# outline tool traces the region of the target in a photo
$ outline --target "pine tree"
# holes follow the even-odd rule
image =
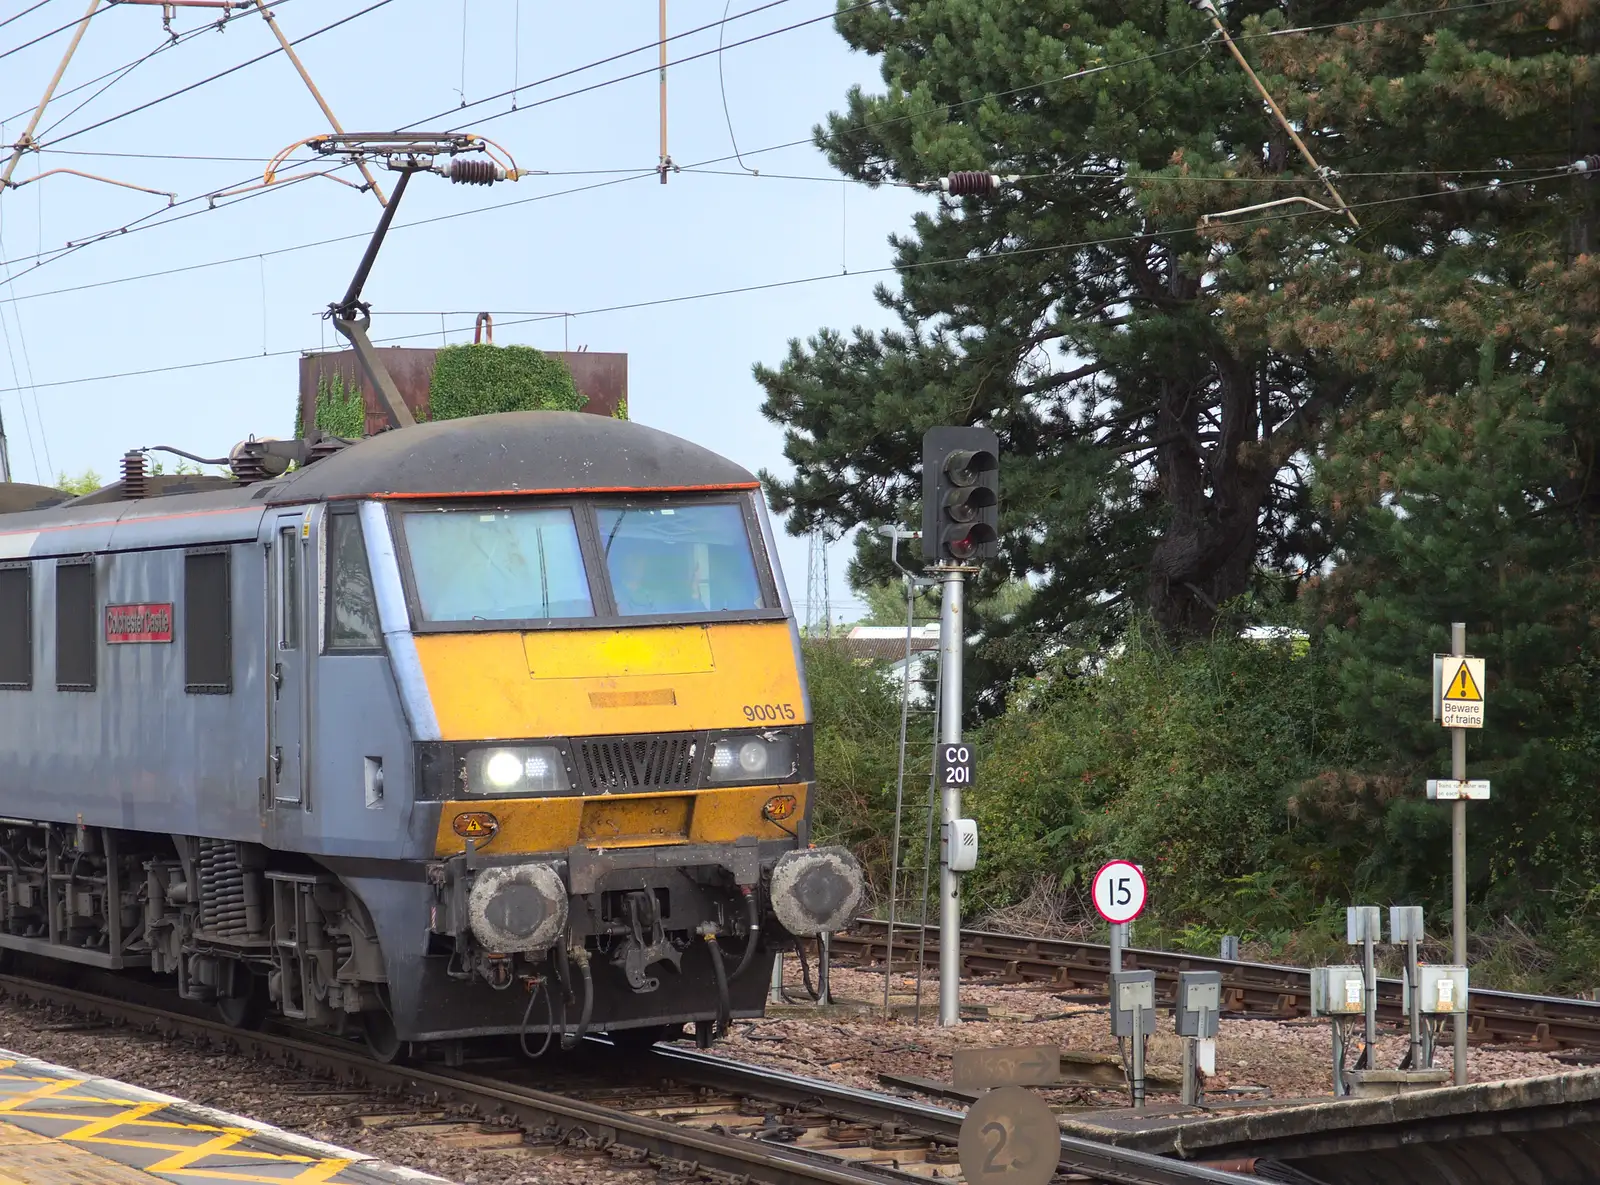
[[[1344,400],[1349,386],[1297,344],[1280,351],[1255,324],[1231,325],[1229,305],[1239,287],[1253,292],[1276,279],[1268,262],[1327,237],[1312,224],[1247,241],[1220,268],[1213,239],[1197,230],[1201,215],[1306,187],[1287,172],[1289,146],[1201,15],[1168,0],[1054,0],[1043,4],[936,0],[843,10],[838,25],[851,46],[882,56],[886,94],[850,93],[847,109],[817,133],[835,165],[858,181],[925,185],[956,169],[990,170],[1020,179],[996,197],[940,201],[895,243],[901,286],[879,296],[902,324],[893,331],[820,332],[775,368],[758,368],[769,416],[784,425],[796,477],[770,486],[794,528],[904,518],[918,495],[917,439],[933,423],[988,423],[1002,436],[1005,558],[991,578],[1042,576],[1024,626],[1056,636],[1080,626],[1103,627],[1144,608],[1175,635],[1205,632],[1221,604],[1250,590],[1260,568],[1290,569],[1321,560],[1325,545],[1306,498],[1304,456],[1326,411]],[[869,539],[860,578],[880,575]]]
[[[1477,339],[1454,338],[1411,358],[1434,313],[1410,303],[1465,227],[1493,236],[1544,233],[1566,183],[1527,182],[1584,152],[1593,0],[1419,8],[1321,3],[1228,5],[1227,27],[1362,221],[1360,231],[1306,203],[1329,200],[1200,13],[1175,0],[891,3],[842,10],[837,24],[850,45],[882,58],[884,94],[854,92],[817,138],[844,174],[863,182],[925,185],[957,168],[1020,177],[996,196],[938,201],[895,243],[899,288],[879,292],[898,329],[818,332],[774,368],[758,367],[769,417],[783,424],[795,478],[770,485],[795,528],[914,518],[920,431],[933,423],[988,423],[1002,438],[1003,562],[990,580],[1031,575],[1040,587],[1018,629],[1052,637],[1114,626],[1127,611],[1145,609],[1174,637],[1209,630],[1222,604],[1268,582],[1293,587],[1329,557],[1326,512],[1307,491],[1330,424],[1390,405],[1402,362],[1432,386],[1476,357]],[[855,578],[881,577],[874,538],[864,538]],[[1201,224],[1204,216],[1285,198],[1297,203]],[[1465,262],[1455,274],[1427,281],[1432,293],[1475,275]],[[1486,283],[1516,282],[1509,260]]]
[[[1600,9],[1588,0],[1479,8],[1427,30],[1376,21],[1277,64],[1286,82],[1315,78],[1327,83],[1300,107],[1302,118],[1347,129],[1351,148],[1379,169],[1412,171],[1364,190],[1401,199],[1368,215],[1372,243],[1355,242],[1336,265],[1302,272],[1292,298],[1309,307],[1299,331],[1362,381],[1362,397],[1331,423],[1317,464],[1321,501],[1331,511],[1338,548],[1316,602],[1338,661],[1342,711],[1373,743],[1374,761],[1304,801],[1322,820],[1359,820],[1346,848],[1397,888],[1431,886],[1440,905],[1448,899],[1447,811],[1422,800],[1421,780],[1448,774],[1447,736],[1429,720],[1429,655],[1447,649],[1449,622],[1467,622],[1469,649],[1489,664],[1487,727],[1469,739],[1469,771],[1494,783],[1495,800],[1472,807],[1471,898],[1477,905],[1550,919],[1589,894],[1600,875],[1600,812],[1591,789],[1600,779],[1600,715],[1591,693],[1600,647],[1600,482],[1600,260],[1596,260],[1596,186],[1561,167],[1596,151],[1595,60]]]

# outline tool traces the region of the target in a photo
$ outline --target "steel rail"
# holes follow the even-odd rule
[[[822,1150],[719,1134],[459,1069],[436,1070],[375,1061],[358,1045],[338,1039],[315,1042],[271,1032],[238,1029],[214,1020],[18,975],[0,975],[0,993],[184,1036],[240,1054],[334,1076],[372,1089],[425,1094],[432,1100],[470,1106],[478,1115],[503,1117],[531,1131],[581,1131],[658,1157],[772,1185],[887,1185],[921,1178],[885,1164],[843,1160]],[[890,1125],[911,1135],[957,1144],[963,1116],[960,1112],[695,1051],[658,1046],[623,1063],[628,1071],[749,1097],[767,1103],[824,1111],[855,1122]],[[1112,1185],[1241,1185],[1246,1179],[1232,1173],[1062,1135],[1060,1169]]]
[[[771,1142],[746,1140],[643,1117],[622,1110],[455,1070],[442,1072],[374,1061],[341,1042],[316,1044],[297,1038],[233,1028],[222,1023],[18,976],[0,975],[0,990],[11,996],[44,1004],[65,1005],[88,1014],[120,1018],[137,1025],[177,1033],[256,1058],[330,1074],[339,1080],[358,1081],[367,1087],[413,1093],[423,1092],[439,1100],[471,1105],[480,1115],[503,1115],[530,1130],[555,1129],[563,1131],[581,1130],[664,1159],[691,1164],[739,1178],[782,1185],[877,1185],[910,1179],[908,1174],[868,1164],[853,1164],[822,1153]]]
[[[1155,970],[1158,987],[1170,1000],[1180,970],[1212,970],[1222,973],[1225,1010],[1293,1017],[1309,1015],[1309,970],[1298,967],[1221,959],[1179,952],[1131,949],[1124,951],[1124,968]],[[962,972],[1053,982],[1066,989],[1082,984],[1104,991],[1109,971],[1109,951],[1103,944],[966,930],[962,931]],[[1469,997],[1469,1030],[1476,1040],[1513,1040],[1560,1047],[1600,1048],[1600,1002],[1473,988]],[[865,962],[881,962],[888,934],[886,921],[858,918],[851,930],[832,936],[831,947],[834,955],[852,953]],[[1392,1022],[1404,1019],[1401,980],[1379,979],[1379,1015]],[[916,959],[916,925],[895,925],[896,958]],[[929,925],[923,966],[937,968],[938,928]],[[905,935],[914,936],[908,950]]]
[[[650,1062],[674,1078],[732,1091],[746,1091],[798,1106],[822,1106],[879,1122],[906,1125],[955,1143],[964,1117],[962,1113],[918,1101],[796,1075],[771,1067],[755,1065],[698,1051],[659,1046],[650,1052]],[[1085,1175],[1119,1185],[1239,1185],[1251,1179],[1229,1172],[1062,1134],[1059,1171]]]

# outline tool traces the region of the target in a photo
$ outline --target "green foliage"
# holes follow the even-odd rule
[[[1290,807],[1301,784],[1331,760],[1348,759],[1345,737],[1333,720],[1324,658],[1317,648],[1296,654],[1294,645],[1220,636],[1174,650],[1149,628],[1134,628],[1117,654],[1087,666],[1074,655],[978,734],[978,787],[971,800],[985,839],[970,908],[992,908],[1019,899],[1041,875],[1085,886],[1103,860],[1122,856],[1144,864],[1163,917],[1184,922],[1241,927],[1252,933],[1293,929],[1291,917],[1341,885],[1302,852]],[[1254,877],[1289,861],[1295,893],[1263,892]]]
[[[76,477],[69,477],[64,471],[58,474],[55,487],[74,496],[83,496],[98,491],[104,484],[99,475],[91,467]]]
[[[817,136],[837,168],[861,182],[929,185],[951,170],[976,169],[1028,178],[995,197],[945,201],[916,215],[909,233],[895,238],[900,291],[879,293],[897,325],[884,331],[823,329],[756,374],[766,391],[765,415],[782,425],[795,476],[768,482],[792,529],[916,519],[921,433],[935,423],[985,423],[1000,435],[1002,556],[982,580],[1037,578],[1040,590],[1014,622],[990,624],[991,643],[974,672],[996,685],[1029,666],[1045,641],[1103,644],[1143,605],[1173,635],[1204,636],[1219,605],[1255,587],[1259,562],[1278,570],[1325,554],[1315,517],[1306,513],[1304,471],[1281,466],[1312,439],[1325,403],[1307,400],[1316,380],[1302,343],[1233,332],[1233,300],[1238,291],[1266,292],[1281,278],[1240,269],[1222,279],[1196,226],[1203,212],[1277,196],[1283,149],[1246,78],[1224,54],[1208,54],[1206,18],[1167,0],[1052,0],[1027,6],[935,0],[841,11],[837,25],[850,46],[882,58],[883,94],[854,90]],[[1234,250],[1235,257],[1292,261],[1326,246],[1316,223],[1289,221]],[[882,539],[858,535],[857,584],[886,577]],[[1176,178],[1206,180],[1172,200]]]
[[[1439,332],[1453,305],[1484,291],[1479,309],[1536,277],[1535,263],[1592,257],[1600,233],[1593,187],[1570,181],[1523,182],[1561,160],[1600,149],[1593,132],[1595,20],[1556,0],[1523,5],[1453,6],[1378,22],[1387,5],[1222,6],[1245,52],[1351,202],[1364,209],[1361,230],[1304,208],[1198,226],[1204,215],[1277,199],[1325,196],[1230,55],[1217,50],[1205,17],[1177,0],[1045,0],[1029,5],[932,0],[842,10],[836,25],[850,46],[880,59],[880,92],[853,89],[816,137],[842,174],[869,183],[930,184],[954,169],[978,169],[1023,178],[995,195],[930,203],[895,240],[898,289],[880,291],[890,328],[822,328],[757,373],[795,475],[768,484],[794,530],[916,519],[920,433],[933,423],[984,423],[1000,434],[1002,555],[983,580],[1034,578],[1039,592],[1014,622],[992,626],[973,673],[994,688],[1031,667],[1050,644],[1108,645],[1131,617],[1150,614],[1168,637],[1204,638],[1224,602],[1274,585],[1292,590],[1333,555],[1327,508],[1312,503],[1308,481],[1330,425],[1392,397],[1394,363],[1438,342],[1428,367],[1470,364],[1482,337]],[[888,577],[882,539],[862,531],[853,581],[870,585]],[[1536,312],[1550,330],[1565,323],[1553,301]],[[1403,298],[1432,272],[1427,300]],[[1305,31],[1289,38],[1266,35],[1290,23]]]
[[[1449,863],[1443,847],[1428,848],[1448,826],[1444,813],[1393,778],[1349,772],[1381,765],[1385,750],[1344,708],[1349,659],[1338,640],[1254,640],[1222,634],[1174,648],[1145,625],[1109,654],[1063,653],[1010,699],[1005,713],[974,731],[978,781],[963,803],[981,827],[980,862],[962,891],[967,920],[1021,902],[1042,883],[1062,886],[1083,898],[1095,868],[1113,855],[1142,863],[1152,884],[1152,906],[1139,924],[1139,942],[1213,954],[1222,934],[1240,935],[1258,955],[1306,965],[1343,958],[1344,907],[1354,901],[1424,904],[1435,936],[1447,929],[1448,903],[1434,874]],[[817,740],[818,785],[814,807],[819,839],[849,844],[860,854],[876,887],[886,884],[893,819],[898,693],[880,668],[851,660],[835,646],[807,642],[805,652]],[[1473,886],[1474,975],[1486,986],[1548,991],[1600,986],[1600,890],[1576,876],[1543,889],[1544,906],[1530,905],[1512,872]],[[908,775],[903,862],[918,865],[926,765]],[[1515,844],[1486,809],[1475,806],[1471,847],[1475,868]],[[1575,845],[1593,833],[1585,814],[1573,810]],[[926,723],[909,752],[924,751]]]
[[[813,820],[817,842],[847,843],[864,862],[875,885],[885,885],[893,815],[900,715],[898,690],[885,679],[881,668],[855,660],[840,647],[821,640],[802,641],[806,677],[813,710],[817,791]]]
[[[196,476],[205,475],[206,470],[199,465],[179,458],[173,465],[170,475],[179,476]],[[160,460],[153,460],[150,465],[150,471],[152,475],[160,476],[169,473],[166,467],[168,463]]]
[[[342,376],[336,375],[319,379],[316,396],[315,415],[316,427],[324,434],[347,439],[361,439],[365,434],[365,411],[363,398],[359,387],[353,384],[347,387]],[[297,410],[296,437],[305,435],[302,420]]]
[[[629,417],[627,400],[625,398],[619,400],[616,408],[613,413],[613,418],[626,421]]]
[[[906,592],[903,580],[889,583],[868,585],[858,590],[866,611],[857,624],[879,626],[904,627],[906,620]],[[1013,618],[1027,607],[1032,591],[1025,581],[1011,581],[995,589],[992,593],[969,602],[968,609],[985,620],[1004,622]],[[939,609],[939,596],[937,588],[918,590],[913,607],[914,618],[919,622],[937,620]]]
[[[1564,162],[1600,152],[1600,24],[1590,6],[1563,0],[1408,9],[1330,2],[1223,6],[1243,51],[1358,213],[1362,228],[1302,209],[1199,225],[1203,215],[1275,199],[1325,195],[1193,6],[1174,0],[1042,0],[1033,5],[931,0],[841,10],[841,36],[882,63],[881,94],[853,90],[817,136],[839,171],[864,182],[926,184],[958,168],[1021,176],[995,195],[930,202],[895,242],[899,290],[880,292],[891,328],[821,329],[757,374],[795,475],[767,486],[796,531],[917,520],[921,431],[936,423],[985,423],[1001,436],[1002,553],[974,589],[969,679],[985,686],[979,792],[985,859],[968,899],[975,909],[1015,901],[1043,874],[1075,882],[1108,853],[1141,858],[1156,882],[1156,932],[1200,944],[1224,928],[1312,958],[1351,897],[1424,903],[1437,929],[1447,913],[1448,813],[1422,798],[1422,779],[1447,772],[1447,735],[1428,720],[1428,661],[1458,620],[1489,664],[1488,727],[1469,741],[1469,773],[1495,781],[1495,799],[1471,806],[1470,899],[1489,975],[1592,987],[1600,974],[1600,717],[1600,428],[1600,187],[1560,172]],[[1306,590],[1304,645],[1239,641],[1230,601],[1256,621]],[[851,580],[865,590],[892,578],[881,538],[861,531]],[[1033,593],[1012,609],[982,610],[985,595],[1024,579]],[[896,598],[866,594],[874,616],[900,621]]]
[[[1353,560],[1334,570],[1317,596],[1335,665],[1340,711],[1382,758],[1347,771],[1325,814],[1355,820],[1340,824],[1352,845],[1370,848],[1395,885],[1426,893],[1435,909],[1448,907],[1449,813],[1422,799],[1421,782],[1449,770],[1449,734],[1429,721],[1430,655],[1449,649],[1449,622],[1466,622],[1469,651],[1487,659],[1487,727],[1468,736],[1469,774],[1493,781],[1495,798],[1470,808],[1469,897],[1486,915],[1506,914],[1538,926],[1572,918],[1572,903],[1600,879],[1600,712],[1593,689],[1600,671],[1600,553],[1589,473],[1600,442],[1592,421],[1600,372],[1525,342],[1500,374],[1488,354],[1481,372],[1448,393],[1419,377],[1409,394],[1340,433],[1322,470],[1329,497],[1356,503],[1342,522]],[[1369,480],[1384,487],[1368,502],[1359,488]],[[1600,933],[1600,911],[1581,906]]]
[[[562,362],[530,347],[469,344],[439,349],[430,385],[430,415],[433,421],[519,410],[582,410],[588,399],[577,391],[570,373]]]

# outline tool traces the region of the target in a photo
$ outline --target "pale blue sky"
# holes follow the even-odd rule
[[[496,342],[628,352],[631,417],[697,441],[751,467],[783,468],[780,431],[761,416],[750,364],[781,359],[787,339],[821,327],[884,323],[870,290],[883,275],[849,275],[888,264],[887,234],[906,227],[918,195],[828,182],[681,172],[662,187],[653,175],[563,196],[559,191],[625,177],[626,173],[537,177],[481,190],[423,176],[412,185],[365,295],[374,304],[374,337],[423,332],[439,343],[440,318],[384,315],[384,311],[498,310]],[[245,436],[291,433],[297,359],[258,356],[333,343],[318,313],[341,294],[380,210],[370,195],[315,179],[158,228],[110,238],[21,276],[37,255],[161,210],[166,200],[62,175],[1,194],[0,388],[29,387],[0,393],[15,478],[26,481],[91,467],[108,476],[126,448],[165,443],[216,456]],[[465,98],[470,101],[648,43],[657,33],[657,4],[642,0],[576,6],[529,0],[397,0],[297,48],[346,130],[388,130],[447,111],[461,103],[465,11]],[[282,54],[23,160],[15,181],[49,168],[77,168],[188,197],[260,176],[259,163],[71,155],[65,151],[263,158],[328,126]],[[569,171],[653,169],[659,152],[655,74],[529,107],[564,92],[654,66],[651,50],[520,94],[517,114],[501,99],[425,126],[468,126],[506,145],[523,168]],[[728,108],[742,150],[802,140],[854,82],[877,85],[876,61],[851,54],[826,20],[723,52]],[[52,103],[39,140],[64,136],[275,47],[261,18],[248,16],[159,53],[50,131],[93,87]],[[670,155],[682,166],[731,153],[715,54],[669,70]],[[160,8],[120,5],[92,20],[63,90],[127,63],[161,44]],[[3,142],[15,141],[69,38],[64,33],[0,61]],[[511,326],[513,310],[579,311],[815,276],[834,278],[757,292]],[[786,0],[726,26],[731,43],[831,12],[832,0]],[[285,0],[274,11],[292,39],[367,7],[373,0]],[[86,0],[56,0],[0,29],[0,54],[81,15]],[[816,150],[804,145],[748,158],[764,174],[834,175]],[[669,0],[669,34],[720,20],[724,7],[710,0]],[[44,292],[240,256],[242,262],[56,295]],[[786,539],[782,558],[793,595],[805,596],[806,544]],[[66,381],[247,355],[248,361],[95,382]],[[716,49],[716,28],[669,44],[671,60]],[[470,340],[471,314],[445,318],[448,341]],[[843,601],[844,545],[834,547],[833,599]],[[173,27],[186,33],[215,12],[184,10]],[[283,248],[342,235],[358,239],[286,253]],[[406,230],[404,223],[457,212],[468,216]],[[32,1],[2,0],[0,22]],[[759,7],[764,0],[733,0],[731,14]],[[158,218],[205,210],[200,201]],[[550,194],[498,212],[487,207]]]

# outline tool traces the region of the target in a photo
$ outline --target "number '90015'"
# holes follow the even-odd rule
[[[742,710],[746,719],[752,721],[793,721],[797,719],[796,711],[790,703],[780,704],[748,704],[743,706]]]

